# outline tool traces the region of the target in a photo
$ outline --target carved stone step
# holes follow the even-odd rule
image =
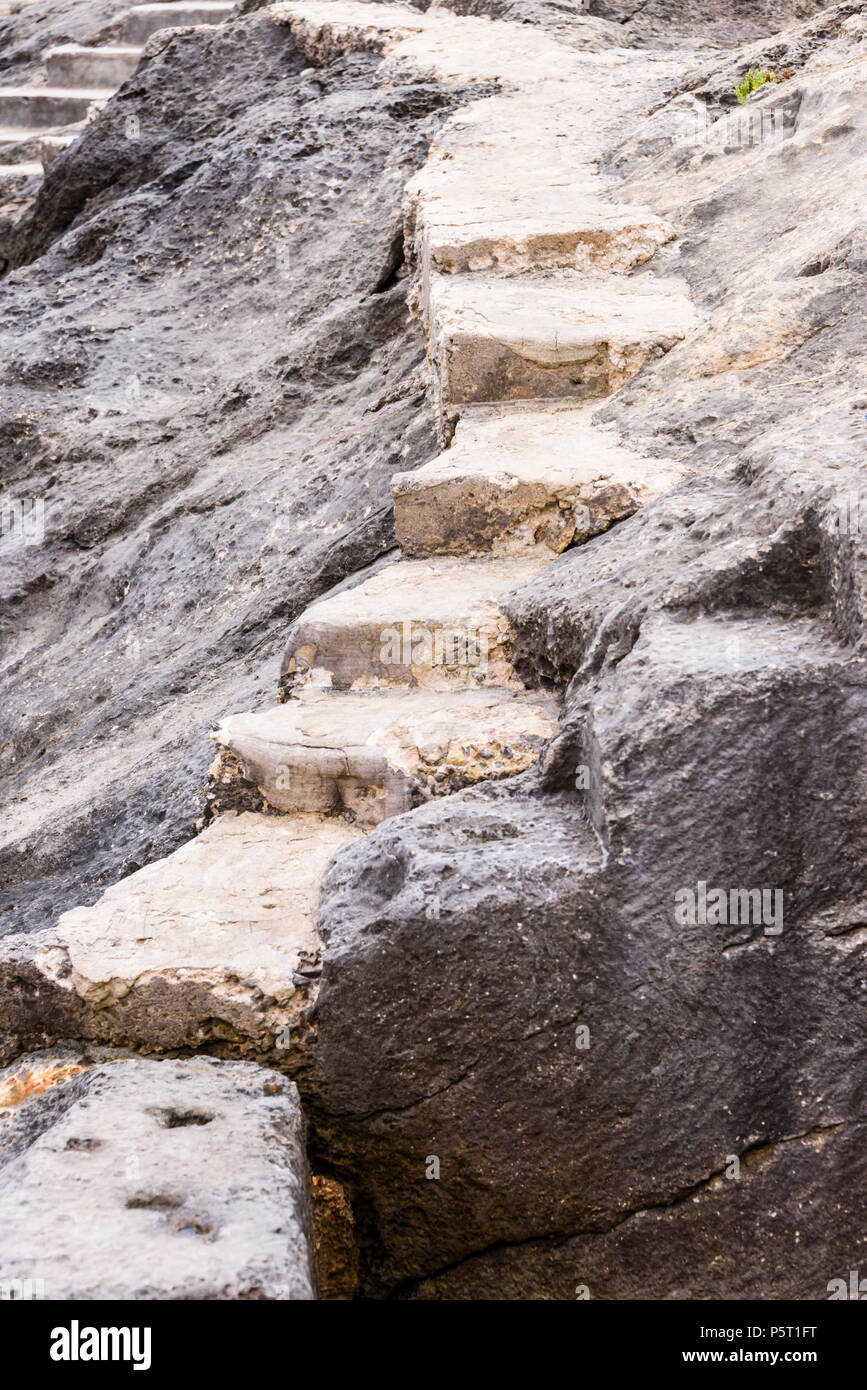
[[[559,100],[547,91],[542,99],[532,92],[475,103],[453,116],[439,134],[426,161],[407,186],[404,204],[408,250],[427,278],[431,270],[454,273],[572,268],[592,273],[625,272],[650,259],[659,247],[675,237],[674,227],[647,208],[605,200],[607,185],[593,158],[598,142],[583,113],[574,113],[572,100]]]
[[[44,55],[46,72],[49,84],[62,87],[106,88],[113,91],[119,87],[135,69],[143,50],[140,46],[116,46],[90,47],[74,44],[66,44],[49,48]]]
[[[424,691],[343,695],[307,690],[287,703],[268,710],[227,717],[212,736],[219,750],[211,771],[211,794],[214,805],[237,803],[244,793],[261,795],[270,806],[286,812],[343,812],[367,828],[426,800],[475,783],[514,775],[532,765],[557,724],[557,704],[551,696],[518,694],[492,688],[446,694]]]
[[[432,279],[427,320],[431,356],[442,410],[467,404],[523,399],[598,398],[617,390],[650,360],[662,355],[684,337],[697,322],[697,314],[681,281],[634,277],[594,277],[564,272],[510,278],[486,275],[435,275]]]
[[[4,192],[12,191],[32,179],[41,179],[44,171],[41,162],[21,162],[8,165],[0,164],[0,189]]]
[[[488,206],[470,204],[457,211],[447,207],[426,210],[414,223],[414,257],[426,269],[453,273],[475,271],[573,268],[588,271],[625,271],[650,259],[659,247],[674,236],[672,227],[646,210],[605,205],[600,199],[548,182],[536,200],[519,198]]]
[[[103,88],[87,89],[35,86],[0,87],[0,126],[21,128],[22,138],[28,130],[66,126],[84,120],[92,106],[105,104],[111,93]]]
[[[487,15],[461,15],[432,4],[426,11],[407,5],[346,0],[285,0],[270,7],[276,22],[290,25],[296,49],[316,65],[331,62],[336,56],[355,51],[382,53],[387,66],[404,78],[407,65],[445,82],[474,83],[493,81],[508,83],[551,81],[575,76],[580,55],[534,25],[504,21],[493,23]],[[596,46],[611,44],[610,27],[588,15],[580,22],[588,41]]]
[[[419,557],[447,554],[522,553],[543,547],[556,552],[599,533],[682,481],[686,470],[679,464],[641,455],[620,442],[616,430],[591,423],[593,407],[551,406],[547,408],[469,409],[461,416],[451,447],[419,469],[392,477],[396,535],[405,556]]]
[[[284,691],[305,684],[342,690],[369,690],[409,685],[443,689],[475,687],[483,683],[504,686],[518,684],[511,665],[511,628],[498,607],[499,599],[533,579],[548,557],[537,554],[533,557],[463,562],[447,558],[389,564],[364,582],[311,605],[292,627],[282,667]]]
[[[78,123],[61,131],[47,130],[42,127],[27,128],[19,127],[0,129],[0,159],[5,165],[40,162],[44,169],[59,152],[73,142],[84,127],[83,123]]]
[[[301,1016],[316,995],[319,943],[314,926],[321,878],[332,855],[362,832],[339,818],[266,816],[247,813],[222,816],[200,835],[166,858],[138,871],[109,888],[93,906],[70,910],[49,930],[25,936],[8,936],[0,942],[0,1056],[58,1038],[83,1038],[156,1050],[225,1046],[227,1051],[292,1061],[306,1026]]]
[[[160,3],[136,5],[127,10],[122,33],[123,41],[131,45],[145,44],[150,35],[164,28],[219,24],[228,18],[234,8],[233,0],[207,0],[207,3]]]
[[[6,1299],[93,1300],[313,1300],[316,1296],[312,1231],[311,1186],[305,1150],[305,1126],[295,1085],[277,1072],[250,1064],[203,1058],[159,1061],[128,1057],[90,1059],[85,1051],[30,1055],[0,1079],[0,1223],[3,1234],[3,1286]],[[146,1369],[155,1350],[134,1328],[129,1348],[133,1369]]]

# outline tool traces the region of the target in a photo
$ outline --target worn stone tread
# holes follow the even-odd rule
[[[550,404],[547,408],[477,409],[463,412],[451,446],[416,471],[396,474],[391,481],[395,507],[395,532],[404,555],[531,552],[542,546],[555,553],[606,529],[682,481],[687,472],[681,464],[640,454],[623,443],[615,430],[592,423],[593,407]]]
[[[537,555],[463,561],[447,557],[408,560],[387,566],[362,583],[312,605],[292,627],[281,672],[287,684],[303,683],[343,690],[368,690],[405,685],[450,689],[488,684],[503,686],[519,684],[511,664],[511,630],[498,605],[502,597],[536,577],[548,557]]]
[[[287,812],[344,812],[366,828],[425,800],[473,783],[514,775],[532,765],[556,726],[557,704],[553,697],[488,687],[451,693],[412,690],[369,694],[336,694],[306,688],[299,697],[271,709],[226,717],[212,736],[219,750],[211,778],[223,795],[241,779],[253,785],[272,807]]]
[[[359,837],[360,830],[340,819],[311,816],[293,818],[246,813],[224,815],[180,849],[111,886],[95,904],[64,913],[53,928],[36,934],[5,937],[0,944],[0,994],[7,1046],[29,1038],[79,1036],[159,1050],[231,1042],[237,1052],[269,1053],[282,1029],[294,1029],[315,994],[319,946],[315,924],[320,880],[334,852]]]

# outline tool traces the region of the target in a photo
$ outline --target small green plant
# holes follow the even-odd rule
[[[751,93],[767,83],[775,83],[779,80],[773,72],[761,70],[754,70],[750,68],[742,83],[736,85],[735,89],[739,105],[744,104]]]

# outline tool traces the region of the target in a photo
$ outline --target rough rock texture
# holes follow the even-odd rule
[[[4,1279],[41,1282],[45,1299],[259,1299],[310,1300],[316,1297],[310,1183],[304,1146],[304,1124],[295,1087],[278,1073],[240,1063],[219,1064],[207,1058],[160,1062],[126,1059],[83,1064],[84,1069],[41,1093],[0,1109],[0,1222]],[[41,1055],[22,1059],[15,1071],[55,1059]]]
[[[3,281],[5,342],[0,411],[3,496],[44,501],[45,543],[23,545],[10,533],[0,537],[2,644],[0,738],[8,815],[0,849],[3,924],[39,928],[64,908],[95,898],[106,883],[177,847],[193,831],[209,756],[208,729],[227,711],[249,707],[271,686],[287,624],[313,598],[393,545],[389,476],[430,456],[434,441],[423,399],[421,334],[408,324],[399,243],[403,186],[426,153],[428,136],[462,94],[411,77],[386,87],[371,56],[355,56],[310,75],[286,31],[258,11],[215,30],[180,33],[142,67],[76,144],[53,160],[32,213],[8,241],[6,253],[25,263]]]
[[[731,47],[735,44],[774,33],[786,25],[811,16],[824,7],[824,0],[590,0],[586,7],[578,3],[567,5],[558,0],[444,0],[445,7],[462,14],[485,14],[519,23],[541,24],[564,44],[597,46],[603,34],[611,44],[619,43],[637,47],[649,46],[666,49]],[[589,19],[596,22],[592,40],[584,39]],[[429,0],[412,0],[420,9],[428,9]]]
[[[318,1290],[322,1301],[345,1301],[351,1299],[357,1290],[359,1255],[355,1234],[355,1224],[350,1202],[342,1185],[331,1177],[323,1174],[314,1174],[312,1178],[313,1213]]]

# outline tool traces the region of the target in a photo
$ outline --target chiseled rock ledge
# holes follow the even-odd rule
[[[395,532],[403,553],[408,556],[498,554],[559,552],[605,530],[682,481],[688,471],[676,461],[653,458],[627,447],[612,428],[592,423],[594,406],[530,402],[509,407],[480,407],[463,411],[451,447],[415,471],[396,474],[391,481],[395,507]]]
[[[222,816],[192,842],[110,887],[94,905],[65,912],[54,927],[36,934],[5,937],[0,944],[0,1015],[4,1020],[0,1056],[8,1058],[23,1048],[73,1037],[158,1051],[192,1048],[269,1059],[290,1070],[300,1065],[321,964],[315,922],[320,879],[335,850],[359,836],[360,830],[334,817],[281,817],[248,813]]]
[[[242,800],[245,786],[275,809],[295,815],[302,812],[339,813],[366,829],[432,798],[438,798],[472,784],[514,776],[533,765],[557,726],[558,701],[541,692],[523,693],[485,686],[453,693],[419,690],[342,694],[308,688],[289,701],[270,709],[228,716],[212,735],[219,751],[211,769],[210,794],[215,807]]]

